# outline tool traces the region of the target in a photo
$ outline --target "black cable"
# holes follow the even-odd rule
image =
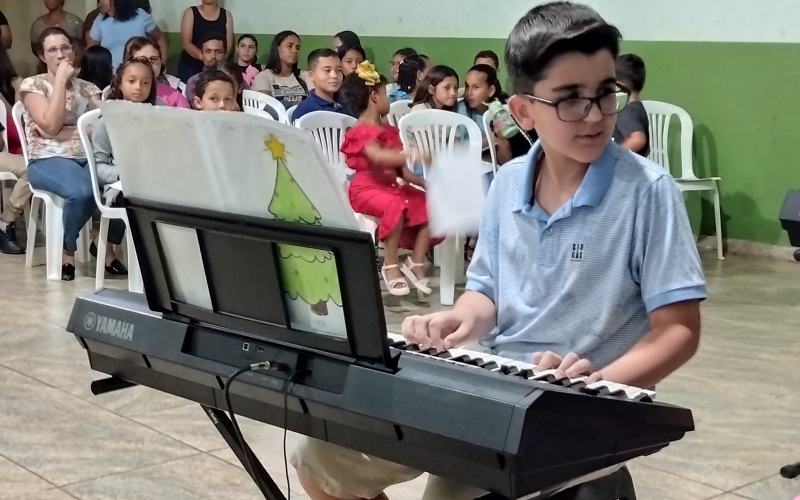
[[[232,407],[230,396],[230,388],[234,380],[247,372],[257,370],[277,370],[288,372],[289,370],[288,366],[282,363],[275,363],[267,361],[246,366],[233,373],[226,381],[223,387],[223,396],[237,440],[244,453],[246,470],[259,485],[259,489],[262,486],[257,476],[251,451],[244,438]],[[289,488],[289,494],[291,494],[291,488],[288,482],[288,465],[286,465],[286,430],[287,424],[285,418],[284,427],[284,454],[286,470],[287,484]],[[293,371],[287,381],[285,393],[285,401],[288,401],[288,382],[292,380],[295,375]]]

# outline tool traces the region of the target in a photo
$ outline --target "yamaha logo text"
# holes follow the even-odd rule
[[[84,327],[88,330],[102,333],[128,341],[133,341],[134,324],[133,324],[89,312],[84,319]]]

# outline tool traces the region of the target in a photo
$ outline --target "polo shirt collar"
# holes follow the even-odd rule
[[[600,157],[591,163],[584,178],[573,197],[573,206],[578,207],[583,206],[598,207],[612,183],[615,159],[614,143],[610,140]],[[514,208],[514,212],[523,212],[530,206],[533,195],[533,181],[538,160],[542,152],[541,141],[537,141],[531,149],[525,160],[526,168],[521,177],[517,198]]]
[[[315,100],[315,105],[320,108],[331,108],[335,111],[338,111],[342,109],[342,106],[334,100],[335,101],[329,101],[317,95],[315,91],[311,90],[309,98],[310,97]]]

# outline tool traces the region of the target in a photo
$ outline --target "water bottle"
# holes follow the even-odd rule
[[[506,139],[510,139],[520,133],[520,130],[513,118],[503,104],[499,100],[495,100],[488,104],[488,108],[494,119],[498,121],[501,125],[501,133]]]

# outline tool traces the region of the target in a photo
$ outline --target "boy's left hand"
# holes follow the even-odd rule
[[[563,357],[553,352],[549,351],[544,353],[538,352],[533,354],[533,362],[536,366],[536,372],[555,369],[557,371],[555,375],[559,378],[569,378],[588,377],[585,383],[589,384],[597,382],[603,379],[601,371],[595,372],[587,359],[581,359],[576,353],[570,353]]]

